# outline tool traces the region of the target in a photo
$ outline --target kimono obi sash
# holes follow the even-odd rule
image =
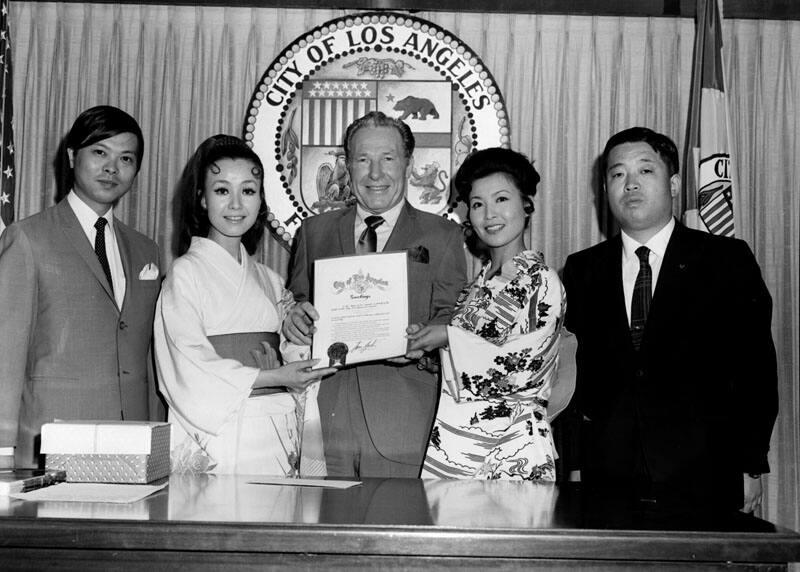
[[[247,332],[245,333],[233,333],[208,336],[209,341],[218,355],[223,358],[236,360],[246,366],[259,368],[259,365],[251,352],[252,350],[263,351],[261,342],[266,342],[276,353],[281,360],[279,335],[275,332]],[[250,397],[285,392],[287,388],[279,387],[270,387],[266,388],[252,389]]]

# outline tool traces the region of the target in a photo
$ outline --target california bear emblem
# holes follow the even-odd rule
[[[429,115],[436,119],[439,119],[439,114],[434,105],[430,100],[423,98],[419,98],[412,96],[408,96],[395,103],[394,110],[403,112],[399,119],[404,120],[410,116],[419,120],[426,120]]]

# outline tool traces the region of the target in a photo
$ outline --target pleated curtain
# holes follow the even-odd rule
[[[176,184],[190,154],[203,139],[215,133],[241,134],[246,110],[258,80],[281,50],[306,31],[350,11],[25,2],[11,1],[17,175],[17,218],[28,216],[54,203],[55,188],[53,164],[59,143],[80,111],[96,104],[113,104],[137,117],[146,136],[145,160],[133,191],[120,204],[118,216],[159,243],[165,263],[172,261],[176,227]],[[668,134],[683,148],[691,70],[695,23],[689,19],[422,12],[415,14],[451,31],[478,54],[494,76],[504,96],[510,118],[512,147],[530,156],[542,177],[528,240],[554,268],[562,269],[567,254],[595,244],[614,231],[597,186],[595,163],[608,136],[624,128],[640,124]],[[743,223],[738,233],[754,250],[774,300],[773,332],[778,352],[781,410],[773,435],[763,517],[790,528],[800,529],[800,474],[800,352],[798,284],[800,221],[800,22],[724,20],[723,27],[735,157],[738,161]],[[289,254],[279,242],[268,235],[258,256],[285,276]],[[741,403],[741,423],[747,424],[747,403]]]

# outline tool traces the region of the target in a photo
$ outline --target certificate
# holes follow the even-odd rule
[[[406,329],[408,325],[408,276],[407,253],[404,251],[319,259],[314,262],[314,305],[319,314],[312,343],[312,358],[321,359],[316,367],[340,366],[401,356],[407,352]]]

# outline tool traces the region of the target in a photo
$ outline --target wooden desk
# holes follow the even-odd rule
[[[611,494],[595,495],[576,487],[493,481],[425,481],[409,479],[366,479],[361,487],[344,490],[249,485],[247,477],[171,477],[168,489],[132,505],[77,503],[31,503],[0,497],[0,569],[106,570],[113,568],[160,570],[171,568],[206,570],[234,566],[238,569],[391,569],[525,570],[533,568],[563,570],[653,569],[680,570],[786,570],[786,562],[800,560],[800,535],[746,515],[692,513],[630,502]]]

